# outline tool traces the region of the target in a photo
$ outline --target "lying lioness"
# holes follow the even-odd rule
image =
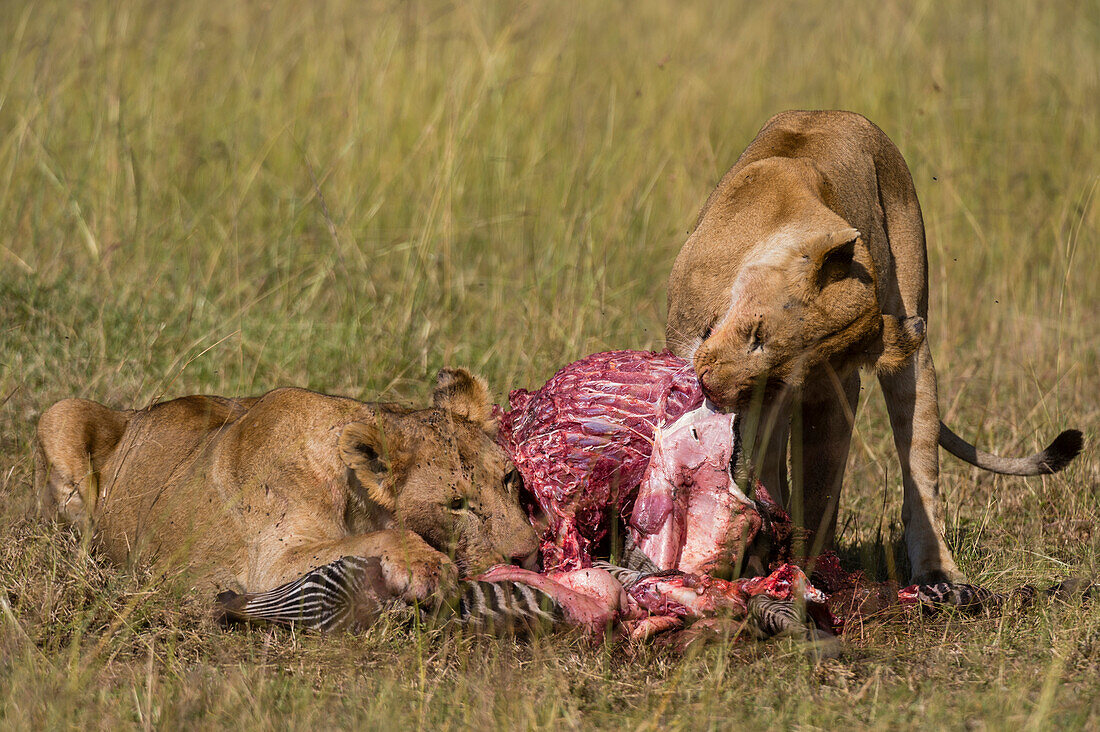
[[[915,581],[961,578],[943,538],[943,514],[939,497],[937,443],[973,465],[1004,474],[1033,475],[1059,471],[1081,450],[1081,434],[1075,430],[1062,433],[1045,451],[1027,458],[1007,459],[980,452],[940,422],[935,369],[924,331],[928,305],[927,263],[923,220],[910,173],[899,151],[880,129],[857,113],[791,111],[771,118],[712,192],[675,262],[668,284],[667,344],[674,353],[692,359],[705,393],[718,405],[750,413],[754,398],[763,405],[755,452],[764,485],[776,488],[799,521],[818,532],[826,548],[833,543],[838,502],[860,388],[859,367],[868,366],[877,372],[886,400],[902,470],[906,543]],[[793,489],[802,493],[792,496],[786,480],[788,428],[799,438],[792,448]]]
[[[43,509],[89,530],[116,561],[126,561],[139,551],[167,571],[179,571],[198,588],[242,593],[264,592],[345,557],[369,558],[383,585],[378,594],[422,600],[461,574],[475,574],[499,562],[527,564],[535,557],[537,538],[519,504],[519,479],[503,451],[493,442],[490,397],[484,381],[463,370],[444,370],[439,373],[432,409],[411,410],[285,387],[248,400],[193,395],[135,411],[110,409],[89,400],[61,400],[42,415],[37,428],[36,482]]]

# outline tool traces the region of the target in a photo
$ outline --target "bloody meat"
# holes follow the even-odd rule
[[[607,534],[609,519],[628,515],[650,457],[655,427],[669,423],[702,404],[703,396],[690,363],[667,352],[621,351],[597,353],[562,368],[538,391],[515,390],[509,395],[509,411],[501,415],[498,441],[509,454],[548,523],[542,537],[542,556],[545,570],[570,570],[590,566],[592,546]]]
[[[778,547],[772,558],[786,557],[790,520],[758,483],[752,499],[737,487],[730,464],[740,446],[734,416],[708,409],[689,363],[666,352],[617,351],[592,355],[562,369],[538,391],[516,390],[510,396],[510,411],[502,415],[498,440],[513,460],[547,524],[542,537],[543,575],[512,567],[500,567],[479,578],[488,581],[517,581],[536,587],[555,599],[573,622],[593,629],[613,617],[625,622],[632,636],[643,637],[719,612],[742,616],[750,598],[758,594],[816,604],[826,601],[796,566],[777,562],[769,576],[729,581],[707,575],[717,567],[736,564],[747,543],[763,530]],[[592,547],[608,532],[608,522],[629,518],[629,540],[661,571],[629,580],[624,587],[604,570],[590,569]]]

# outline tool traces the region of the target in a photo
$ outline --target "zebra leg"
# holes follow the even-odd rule
[[[899,597],[903,603],[919,603],[924,610],[932,612],[950,608],[971,614],[991,614],[1022,609],[1032,604],[1041,594],[1031,585],[1025,584],[1007,593],[996,593],[975,585],[960,583],[943,582],[934,584],[913,586],[899,590]],[[1046,597],[1068,601],[1079,597],[1082,601],[1100,595],[1100,585],[1083,578],[1070,578],[1052,586],[1043,593]]]
[[[409,602],[426,602],[438,595],[452,592],[458,577],[458,570],[447,556],[428,545],[422,537],[408,530],[389,529],[294,546],[279,553],[271,548],[268,561],[255,563],[244,582],[247,587],[271,587],[281,585],[310,572],[318,567],[335,562],[345,557],[378,557],[385,582],[385,595],[399,597]]]
[[[972,584],[951,582],[940,582],[929,584],[917,585],[899,590],[899,597],[903,603],[918,603],[925,612],[933,613],[948,609],[972,615],[997,612],[1008,601],[1006,596]]]
[[[747,604],[749,612],[746,621],[747,630],[758,639],[786,637],[806,641],[805,652],[808,658],[815,661],[827,658],[836,658],[844,652],[844,645],[840,638],[817,627],[807,613],[804,603],[788,600],[781,600],[765,594],[752,596]]]
[[[804,604],[789,600],[783,600],[764,594],[751,596],[748,603],[748,618],[747,628],[757,640],[778,637],[789,637],[801,639],[812,639],[813,624],[806,615]]]
[[[641,579],[662,572],[641,552],[637,550],[637,554],[644,558],[645,562],[634,561],[630,563],[634,566],[615,565],[603,560],[596,560],[592,562],[593,568],[605,570],[615,578],[625,589]],[[624,565],[626,560],[630,558],[624,558]]]
[[[456,598],[442,604],[441,609],[446,616],[474,630],[491,634],[532,633],[546,630],[567,620],[567,614],[560,602],[547,592],[522,582],[511,580],[490,581],[478,580],[464,580],[459,583],[459,592]]]
[[[382,599],[387,599],[386,584],[379,559],[348,556],[312,570],[301,577],[266,592],[241,594],[223,591],[218,597],[224,619],[234,621],[291,625],[326,632],[363,629],[377,617]]]
[[[648,576],[663,572],[659,566],[635,544],[632,536],[628,535],[625,543],[624,552],[619,564],[613,564],[604,560],[595,560],[591,563],[594,568],[605,570],[613,576],[625,588]]]
[[[461,621],[470,626],[506,631],[521,630],[559,623],[580,628],[594,635],[601,635],[614,628],[626,601],[622,586],[613,576],[597,568],[581,569],[547,576],[515,566],[499,565],[481,575],[461,583],[460,596],[452,606]]]
[[[225,591],[218,598],[223,617],[230,621],[280,624],[327,632],[364,629],[376,618],[384,601],[396,599],[388,590],[379,559],[348,556],[312,570],[299,578],[266,592],[241,594]],[[453,620],[472,629],[493,634],[533,632],[565,623],[569,618],[564,605],[550,592],[523,582],[512,580],[465,580],[458,583],[457,592],[445,597],[437,595],[425,610],[437,620]]]

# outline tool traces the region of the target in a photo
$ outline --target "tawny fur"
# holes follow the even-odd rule
[[[446,384],[435,394],[434,409],[411,410],[284,387],[252,400],[192,395],[136,411],[116,411],[87,400],[67,399],[43,413],[37,431],[37,482],[42,509],[88,530],[117,562],[132,561],[137,554],[205,589],[260,593],[344,556],[378,557],[391,594],[421,600],[461,572],[477,572],[499,562],[523,561],[537,550],[537,539],[520,506],[510,461],[486,431],[482,418],[490,413],[489,393],[482,380],[462,370],[446,371]]]
[[[719,405],[757,412],[759,426],[754,457],[765,484],[778,490],[802,524],[816,531],[822,547],[833,544],[838,502],[860,388],[859,368],[875,369],[884,393],[902,469],[903,521],[914,580],[962,579],[943,537],[943,511],[939,495],[938,443],[975,465],[1000,472],[1030,475],[1058,471],[1081,450],[1081,433],[1067,430],[1044,452],[1025,458],[1002,458],[977,451],[939,421],[936,375],[925,334],[928,301],[926,245],[921,212],[910,173],[899,151],[881,130],[857,113],[790,111],[771,118],[710,195],[675,263],[668,284],[667,344],[676,354],[693,359],[706,394]],[[792,484],[787,483],[787,444],[792,435]]]

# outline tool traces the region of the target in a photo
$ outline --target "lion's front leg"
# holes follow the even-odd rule
[[[295,579],[312,570],[345,557],[377,558],[387,593],[411,602],[427,600],[441,588],[450,591],[457,581],[458,570],[448,557],[430,546],[417,534],[408,530],[389,529],[299,545],[279,552],[266,561],[257,560],[247,582],[248,589],[265,590]]]
[[[363,628],[372,621],[383,602],[396,599],[433,604],[454,594],[457,586],[457,568],[445,555],[431,547],[416,533],[399,530],[383,530],[334,540],[306,544],[288,549],[254,572],[248,583],[250,588],[273,588],[244,594],[224,593],[218,598],[226,617],[234,620],[288,624],[326,631]]]
[[[914,584],[944,581],[962,581],[964,577],[957,567],[943,537],[944,527],[943,509],[939,493],[939,469],[938,454],[939,418],[936,376],[929,346],[926,340],[906,367],[893,374],[880,374],[879,379],[883,389],[901,466],[904,490],[902,516]]]
[[[265,592],[241,594],[223,591],[218,597],[221,614],[228,621],[286,625],[324,632],[364,630],[377,618],[384,604],[397,598],[390,590],[393,581],[385,579],[382,561],[377,557],[346,556],[311,570],[298,578]],[[453,586],[439,587],[420,609],[432,612],[429,616],[440,622],[455,621],[471,629],[493,633],[533,632],[567,622],[601,630],[618,610],[528,570],[502,566],[493,578],[466,579]]]
[[[790,420],[794,397],[789,393],[785,393],[767,405],[752,404],[741,415],[740,430],[745,457],[755,478],[760,480],[774,499],[784,506],[788,505],[790,490],[788,479],[788,447]]]
[[[792,491],[788,509],[796,523],[814,532],[813,544],[800,550],[814,554],[834,546],[839,501],[853,428],[853,419],[859,398],[860,380],[858,371],[842,379],[830,373],[821,373],[804,388],[800,408],[793,411],[791,430],[792,458]]]

